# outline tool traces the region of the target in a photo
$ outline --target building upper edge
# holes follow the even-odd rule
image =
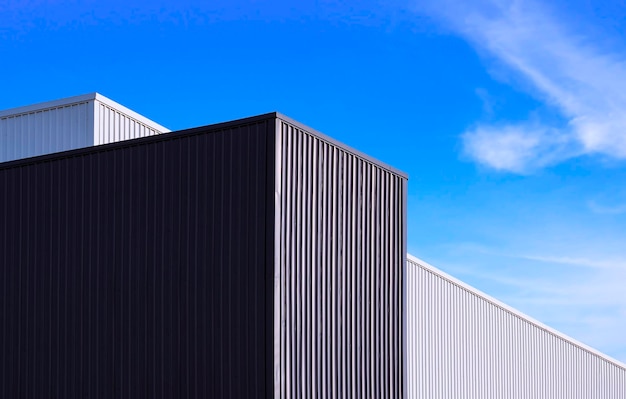
[[[171,131],[171,130],[126,107],[96,92],[75,96],[44,102],[23,106],[8,109],[4,110],[0,110],[0,118],[4,118],[21,115],[58,108],[88,102],[97,101],[157,131],[160,133],[166,133]]]
[[[324,134],[281,113],[275,112],[274,114],[276,118],[294,126],[344,150],[377,166],[387,170],[403,178],[408,180],[408,174],[373,157],[368,155]]]
[[[164,140],[171,138],[170,134],[182,135],[186,134],[191,135],[214,130],[221,130],[232,126],[236,126],[254,123],[263,120],[272,120],[276,121],[281,120],[311,134],[363,159],[373,164],[399,176],[404,179],[407,179],[407,174],[353,148],[322,133],[290,118],[277,112],[271,112],[249,117],[197,127],[174,131],[167,131],[165,136],[160,134],[96,146],[69,150],[52,154],[45,154],[30,158],[20,159],[0,163],[0,168],[9,167],[35,162],[39,162],[45,159],[61,158],[82,153],[95,152],[111,148],[115,148],[130,145],[135,145],[140,142],[144,142]],[[90,99],[100,101],[106,104],[118,104],[97,93],[88,95],[73,97],[71,98],[80,102]]]
[[[93,93],[95,100],[100,102],[119,112],[120,112],[131,118],[156,130],[161,133],[166,133],[171,132],[171,130],[155,122],[132,110],[98,93]]]
[[[4,110],[0,110],[0,118],[4,118],[24,114],[67,106],[74,104],[82,103],[92,101],[96,98],[96,92],[49,101],[34,104],[16,107]]]
[[[124,140],[116,141],[104,144],[84,147],[57,152],[44,154],[26,158],[22,158],[4,162],[0,162],[0,171],[16,167],[20,167],[32,164],[57,160],[75,156],[79,156],[98,153],[115,149],[170,140],[186,136],[191,136],[199,134],[207,134],[227,129],[231,127],[239,126],[254,123],[259,121],[276,119],[274,113],[271,113],[235,120],[202,126],[169,132],[162,134],[153,135]]]

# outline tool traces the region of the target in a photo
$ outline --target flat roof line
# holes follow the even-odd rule
[[[95,99],[97,95],[96,92],[75,96],[65,98],[23,106],[21,106],[4,110],[0,110],[0,117],[4,117],[22,114],[26,114],[37,111],[41,111],[49,109],[58,108],[64,106],[91,101]]]
[[[368,155],[324,134],[285,115],[278,112],[274,112],[277,118],[300,129],[310,133],[331,144],[337,146],[350,153],[364,159],[373,164],[389,171],[406,179],[408,179],[408,174],[385,163],[380,161],[377,159]]]
[[[331,138],[320,132],[277,112],[271,112],[263,114],[219,123],[174,131],[163,134],[137,138],[96,146],[70,150],[51,154],[45,154],[34,157],[10,161],[0,164],[3,167],[10,167],[32,162],[40,162],[46,159],[61,158],[67,156],[72,156],[83,153],[133,145],[138,145],[144,142],[167,140],[174,138],[179,135],[191,135],[224,129],[231,127],[255,123],[264,120],[279,120],[292,125],[323,140],[363,159],[377,166],[387,170],[406,179],[407,174],[338,141]],[[107,101],[116,105],[116,103],[98,94],[94,99]],[[77,98],[85,98],[85,96],[74,97]]]
[[[132,110],[96,92],[55,100],[17,107],[0,111],[0,118],[15,116],[53,109],[93,101],[98,101],[133,119],[154,129],[162,133],[170,132],[171,130]]]
[[[127,115],[127,116],[153,128],[163,133],[171,132],[171,130],[159,124],[136,112],[108,98],[103,95],[95,92],[95,100],[96,100],[122,113]]]

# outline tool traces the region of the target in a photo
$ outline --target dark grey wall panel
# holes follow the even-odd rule
[[[199,129],[0,165],[0,398],[171,398],[194,397],[247,398],[273,392],[273,353],[272,299],[273,239],[266,234],[273,231],[274,119],[265,117],[238,124]]]
[[[197,129],[7,163],[0,167],[0,397],[64,398],[281,397],[361,397],[394,398],[403,397],[403,269],[406,241],[406,178],[402,174],[276,113]]]
[[[277,212],[280,233],[277,257],[276,310],[281,321],[276,324],[275,398],[403,398],[402,309],[403,305],[402,294],[405,253],[405,230],[406,178],[320,136],[292,123],[279,119],[277,125]]]

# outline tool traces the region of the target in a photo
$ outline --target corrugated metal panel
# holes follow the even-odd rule
[[[168,129],[105,97],[97,93],[84,95],[2,111],[0,111],[0,162],[8,161],[63,151],[153,135],[170,131]]]
[[[0,117],[0,162],[8,161],[77,148],[85,147],[93,144],[93,101],[85,101],[76,103]]]
[[[405,229],[406,179],[401,176],[298,126],[279,119],[277,129],[277,180],[277,214],[279,237],[276,272],[276,308],[281,322],[276,324],[275,398],[403,398],[402,309],[402,290],[405,247]]]
[[[409,398],[473,398],[480,399],[523,398],[578,399],[600,398],[626,399],[626,369],[575,342],[571,341],[469,289],[415,259],[408,259],[407,265],[407,393]]]
[[[273,231],[274,148],[274,119],[260,118],[240,123],[154,137],[15,162],[0,166],[0,344],[0,398],[253,398],[273,390],[272,358],[273,240],[266,234]]]
[[[96,100],[95,103],[95,116],[94,145],[106,144],[108,143],[153,135],[163,133],[155,128],[134,118],[121,110],[106,103]]]

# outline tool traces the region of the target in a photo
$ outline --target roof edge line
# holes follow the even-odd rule
[[[275,111],[276,118],[297,127],[312,134],[329,143],[339,147],[357,156],[366,160],[371,163],[389,171],[407,180],[408,180],[408,174],[386,163],[379,160],[337,140],[321,132],[295,120],[285,115]]]
[[[170,129],[150,119],[107,97],[101,94],[96,92],[94,95],[94,99],[116,110],[137,121],[153,128],[160,131],[160,133],[167,133],[172,131]]]
[[[25,114],[37,111],[43,111],[64,106],[67,106],[79,103],[88,102],[96,99],[97,95],[96,91],[91,93],[54,100],[42,102],[34,104],[16,107],[4,110],[0,110],[0,117],[4,117],[21,114]]]
[[[549,326],[500,301],[474,287],[469,285],[428,263],[408,253],[407,254],[407,260],[417,264],[423,268],[468,291],[507,311],[556,336],[611,363],[625,370],[626,370],[626,365],[618,360],[611,357]]]

